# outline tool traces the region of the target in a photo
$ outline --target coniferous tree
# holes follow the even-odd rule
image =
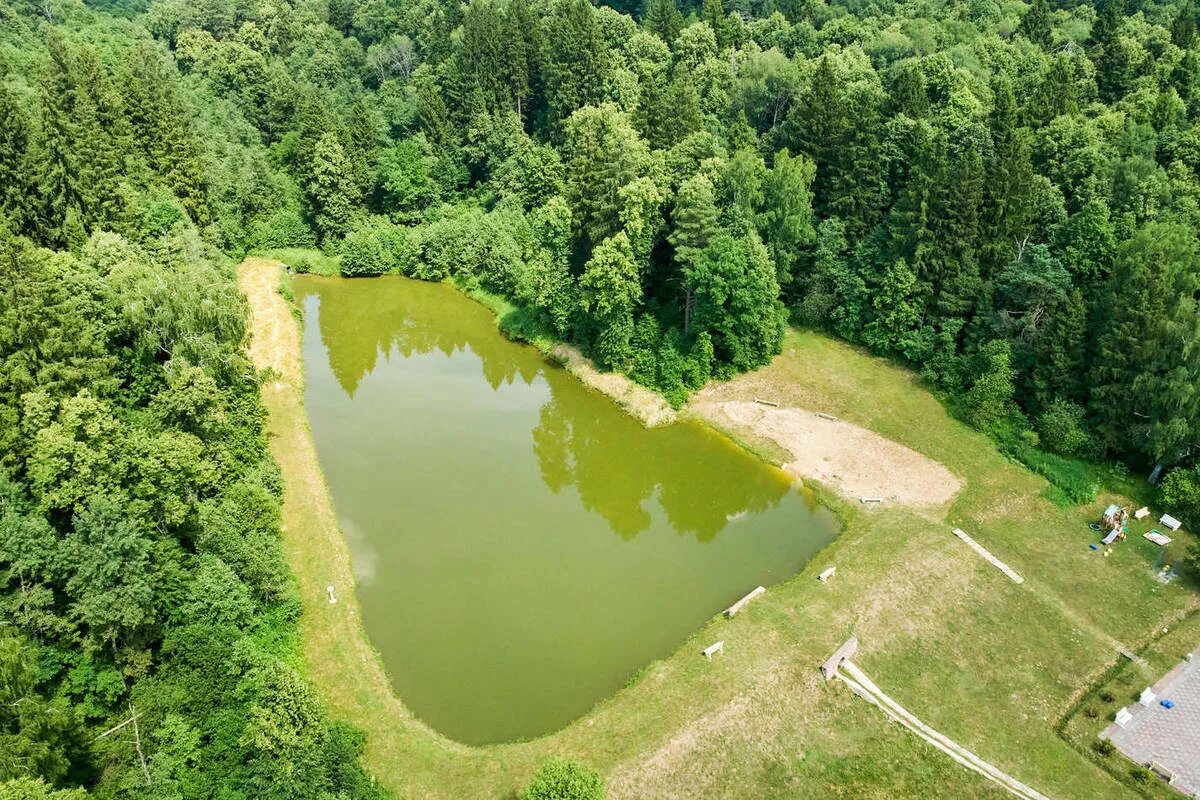
[[[545,90],[551,128],[558,132],[573,111],[601,99],[606,77],[610,68],[608,50],[605,46],[595,18],[596,12],[587,0],[556,0],[543,20],[543,41],[545,49],[542,59]]]
[[[79,171],[80,207],[84,222],[88,229],[107,226],[116,221],[120,213],[120,185],[125,173],[125,160],[132,147],[132,133],[118,94],[94,51],[85,45],[76,52],[73,65],[74,77],[73,115],[75,126],[75,162]]]
[[[187,126],[187,113],[178,95],[175,73],[169,70],[155,48],[147,43],[139,46],[131,53],[121,85],[125,112],[131,125],[134,142],[146,157],[149,164],[164,180],[199,225],[207,224],[208,216],[203,170],[196,141]]]
[[[1011,259],[1014,251],[1028,234],[1033,208],[1032,188],[1033,172],[1028,132],[1018,126],[1016,102],[1010,81],[1000,80],[994,87],[994,103],[989,122],[991,142],[990,154],[986,164],[986,176],[983,227],[985,244],[981,253],[983,276],[988,277]]]
[[[1098,347],[1090,382],[1090,406],[1107,445],[1115,451],[1136,452],[1153,461],[1173,460],[1183,445],[1194,440],[1200,425],[1200,349],[1193,344],[1200,338],[1200,248],[1192,231],[1171,223],[1152,223],[1141,229],[1121,248],[1098,321]]]
[[[29,168],[29,126],[26,114],[15,94],[0,83],[0,226],[5,226],[11,234],[21,232],[34,209],[30,205],[27,195]]]
[[[540,72],[539,54],[542,48],[539,25],[534,11],[527,0],[511,0],[505,15],[503,31],[503,51],[505,55],[505,68],[504,75],[508,83],[514,111],[524,122],[531,112],[528,107],[534,85],[534,79]]]
[[[672,215],[671,231],[667,238],[674,249],[674,259],[679,268],[675,278],[683,292],[684,334],[689,335],[691,328],[694,303],[693,283],[686,278],[687,272],[698,263],[704,252],[719,231],[719,214],[715,204],[715,194],[712,182],[705,175],[695,175],[683,182],[678,190]]]
[[[728,28],[726,12],[721,0],[703,0],[700,12],[700,19],[711,27],[716,37],[718,45],[723,49],[730,44],[730,32]]]
[[[1034,0],[1021,20],[1018,31],[1031,41],[1044,48],[1048,48],[1052,44],[1050,13],[1049,3],[1045,0]]]
[[[1196,10],[1193,0],[1185,0],[1178,10],[1171,27],[1171,38],[1173,43],[1182,49],[1189,49],[1193,44],[1196,37]]]
[[[69,211],[79,214],[83,203],[78,182],[80,174],[73,148],[76,136],[76,126],[73,118],[75,90],[70,57],[66,44],[55,31],[47,39],[49,61],[41,82],[42,90],[42,134],[37,154],[38,170],[38,188],[41,204],[38,226],[45,241],[60,245],[65,242],[63,228]]]
[[[669,45],[673,45],[675,39],[683,25],[683,20],[675,0],[647,0],[646,7],[643,17],[643,26],[649,31],[656,34]]]
[[[458,75],[463,84],[463,94],[468,95],[477,90],[481,95],[488,113],[509,108],[510,92],[506,78],[509,74],[508,61],[511,54],[505,52],[504,19],[492,0],[471,0],[463,17],[458,55]]]
[[[344,234],[347,230],[359,199],[351,165],[338,138],[333,133],[327,133],[318,142],[311,160],[311,175],[307,189],[309,212],[315,228],[325,240],[331,240]]]

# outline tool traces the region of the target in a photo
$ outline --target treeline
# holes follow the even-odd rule
[[[265,452],[253,375],[240,354],[243,313],[220,253],[318,246],[339,255],[346,274],[397,272],[481,287],[516,301],[521,327],[576,341],[605,367],[623,370],[678,402],[708,378],[759,366],[779,350],[789,317],[912,364],[971,422],[1065,485],[1066,457],[1118,457],[1140,468],[1168,465],[1165,498],[1200,524],[1200,335],[1200,129],[1200,51],[1192,2],[975,0],[911,5],[851,0],[657,0],[614,8],[576,0],[332,0],[100,2],[96,11],[75,0],[0,0],[0,561],[5,619],[0,649],[9,701],[0,698],[0,779],[41,776],[49,787],[85,785],[101,796],[368,796],[353,733],[328,721],[295,669],[295,597],[277,549],[278,480]],[[137,710],[139,740],[128,729],[93,739]]]
[[[423,0],[252,5],[155,0],[129,29],[136,44],[120,66],[81,56],[77,108],[66,108],[61,49],[50,40],[37,103],[10,95],[6,103],[39,118],[7,138],[10,164],[31,160],[4,183],[12,205],[38,201],[12,219],[45,242],[65,246],[99,226],[118,230],[129,192],[103,147],[77,155],[53,153],[62,119],[88,132],[87,141],[132,141],[169,194],[155,207],[180,211],[227,251],[320,245],[341,255],[346,275],[391,271],[476,284],[517,301],[529,326],[579,343],[605,367],[623,370],[678,402],[706,379],[762,365],[778,350],[788,317],[914,364],[976,425],[997,433],[1016,450],[1036,444],[1062,456],[1118,457],[1144,469],[1191,460],[1200,422],[1196,232],[1200,218],[1196,12],[1191,2],[1074,4],[945,3],[919,14],[905,6],[707,0],[681,10],[673,0],[651,0],[636,18],[581,0]],[[174,108],[186,94],[203,117],[191,125],[222,144],[187,144],[188,126]],[[112,107],[129,108],[128,132]],[[35,192],[15,177],[36,176]]]
[[[276,175],[252,127],[208,128],[208,121],[224,115],[219,102],[205,109],[181,82],[172,59],[137,26],[94,17],[81,7],[40,2],[35,9],[0,5],[0,380],[0,797],[13,800],[88,798],[373,798],[381,796],[359,765],[363,734],[330,718],[303,673],[297,622],[301,604],[281,552],[279,521],[280,478],[266,448],[257,374],[243,355],[245,312],[226,257],[212,246],[243,249],[256,208]],[[61,26],[37,21],[35,14],[53,14]]]
[[[475,283],[518,301],[533,325],[579,343],[605,367],[620,369],[678,401],[707,378],[759,366],[779,349],[787,317],[915,364],[977,426],[996,432],[1017,451],[1037,445],[1063,456],[1120,457],[1141,468],[1189,462],[1200,425],[1197,265],[1200,64],[1193,4],[1108,1],[1099,4],[939,3],[922,12],[894,4],[706,1],[694,7],[652,0],[635,17],[581,0],[498,0],[340,3],[261,7],[154,0],[142,21],[173,53],[188,83],[238,106],[298,191],[241,239],[250,246],[312,245],[341,253],[347,275],[389,271]]]

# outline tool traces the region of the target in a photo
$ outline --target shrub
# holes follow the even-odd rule
[[[1099,712],[1094,706],[1088,705],[1083,708],[1083,712],[1084,716],[1090,719],[1095,719],[1099,717]]]
[[[312,248],[316,246],[316,236],[302,218],[298,210],[290,208],[284,208],[276,211],[269,217],[256,223],[252,229],[250,245],[252,249],[265,249],[294,247],[305,248]]]
[[[417,257],[417,250],[411,233],[406,228],[393,224],[382,217],[371,217],[357,224],[347,235],[341,246],[341,271],[344,276],[352,277],[380,275],[391,272],[410,274],[414,271]]]
[[[1115,751],[1115,747],[1110,740],[1102,739],[1096,739],[1092,745],[1092,749],[1099,754],[1106,757],[1112,755]]]
[[[1144,767],[1136,766],[1129,769],[1129,774],[1134,783],[1138,785],[1145,785],[1152,781],[1154,774]]]
[[[1193,526],[1200,522],[1200,466],[1189,469],[1177,468],[1168,473],[1162,482],[1159,491],[1161,502],[1170,513],[1178,517],[1187,524]]]
[[[521,795],[521,800],[602,800],[605,794],[603,782],[598,773],[576,762],[558,759],[554,759],[544,764],[530,785]]]
[[[414,276],[426,280],[441,280],[452,275],[475,275],[484,260],[482,238],[479,234],[483,213],[477,207],[463,206],[444,208],[441,216],[422,227],[422,255]]]
[[[1090,438],[1083,426],[1084,408],[1068,400],[1059,399],[1052,402],[1037,419],[1037,430],[1043,445],[1052,452],[1065,456],[1071,456],[1084,451],[1089,443]]]
[[[990,432],[1017,413],[1014,401],[1014,383],[1015,371],[1011,364],[1011,345],[1005,340],[991,340],[981,349],[976,377],[967,395],[966,401],[968,421],[977,429]]]
[[[1107,703],[1111,703],[1115,701],[1115,696],[1111,692],[1106,690],[1100,693],[1100,698],[1103,702]]]

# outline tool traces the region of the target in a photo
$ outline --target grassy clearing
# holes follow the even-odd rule
[[[952,420],[912,375],[842,344],[810,333],[790,334],[784,353],[771,366],[726,385],[727,390],[836,414],[939,460],[966,481],[948,510],[860,509],[830,498],[846,525],[843,534],[795,578],[770,590],[733,621],[715,618],[668,658],[647,666],[636,681],[558,733],[522,744],[467,748],[438,736],[403,707],[361,631],[346,550],[318,467],[304,412],[295,323],[277,291],[278,267],[248,261],[240,279],[251,300],[255,360],[280,376],[264,387],[274,454],[283,469],[285,544],[305,601],[302,623],[308,670],[336,714],[367,730],[367,767],[403,798],[510,798],[551,754],[579,759],[605,773],[612,798],[1004,797],[1003,792],[919,741],[839,685],[823,684],[815,667],[852,631],[862,640],[859,662],[882,688],[935,728],[1056,799],[1137,796],[1056,733],[1056,722],[1112,666],[1118,644],[1136,647],[1196,605],[1196,594],[1177,584],[1165,587],[1153,580],[1149,555],[1133,540],[1106,559],[1087,549],[1094,509],[1059,509],[1042,496],[1047,483],[1000,454],[988,439]],[[1028,579],[1019,587],[985,564],[947,532],[959,524]],[[708,663],[696,651],[717,637],[726,640],[726,652]],[[832,563],[839,567],[833,583],[821,585],[814,576]],[[324,600],[325,585],[341,586],[336,607]],[[760,451],[767,447],[745,431],[730,432]]]

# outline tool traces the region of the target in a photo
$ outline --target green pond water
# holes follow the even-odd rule
[[[477,744],[535,737],[560,728],[618,689],[649,662],[668,655],[705,622],[758,584],[769,585],[792,575],[837,533],[835,517],[786,477],[700,425],[686,422],[650,431],[531,348],[505,340],[489,312],[445,285],[389,277],[356,280],[298,277],[293,286],[305,313],[306,406],[318,454],[351,553],[365,628],[404,704],[452,740]]]

